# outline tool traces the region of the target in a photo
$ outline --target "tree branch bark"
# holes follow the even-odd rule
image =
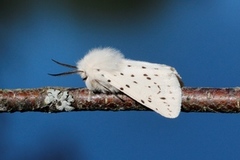
[[[55,112],[74,111],[92,111],[96,110],[109,111],[122,111],[131,110],[146,111],[150,109],[148,109],[132,99],[127,96],[123,94],[105,94],[101,93],[97,94],[90,93],[88,89],[82,88],[71,88],[49,87],[44,88],[28,89],[13,89],[15,90],[4,89],[0,90],[0,112],[27,112],[31,111],[57,113]],[[182,112],[211,112],[234,113],[240,113],[240,88],[189,88],[185,87],[181,89],[183,93],[182,98]]]

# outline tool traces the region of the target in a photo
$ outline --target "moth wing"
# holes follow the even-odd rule
[[[182,98],[180,82],[179,81],[180,77],[174,68],[164,65],[145,62],[128,60],[124,60],[122,65],[121,70],[114,73],[104,73],[104,77],[108,79],[111,85],[143,105],[151,109],[165,117],[170,118],[175,118],[179,115],[181,108],[181,104]]]

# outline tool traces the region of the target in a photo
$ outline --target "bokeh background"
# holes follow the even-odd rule
[[[108,0],[103,1],[94,0],[90,1],[72,0],[32,1],[14,0],[0,0],[0,89],[33,88],[49,86],[74,87],[84,87],[84,84],[78,75],[59,77],[51,77],[46,74],[66,71],[66,69],[53,63],[50,58],[74,65],[90,48],[111,46],[122,51],[127,58],[171,65],[175,67],[181,75],[186,87],[235,87],[240,85],[240,0],[203,0],[199,1],[185,0],[164,0],[160,1],[148,0],[124,0],[120,1]],[[200,113],[181,113],[179,118],[172,120],[164,118],[153,112],[139,112],[135,111],[121,112],[86,111],[55,114],[39,113],[0,113],[0,159],[4,160],[41,159],[75,160],[84,159],[88,160],[129,159],[239,159],[240,136],[240,114]]]

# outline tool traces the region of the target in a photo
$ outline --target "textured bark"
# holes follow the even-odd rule
[[[7,90],[9,89],[0,90],[0,112],[24,112],[28,111],[49,112],[77,111],[96,110],[100,110],[104,111],[109,110],[113,111],[134,110],[150,110],[135,101],[127,96],[123,94],[111,95],[113,94],[95,94],[84,88],[69,88],[49,87],[44,88],[30,89],[25,89]],[[236,113],[240,112],[240,88],[183,88],[182,105],[182,112],[213,112],[232,113]]]

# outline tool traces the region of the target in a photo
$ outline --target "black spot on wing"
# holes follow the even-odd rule
[[[144,100],[141,100],[142,103],[145,103]]]
[[[152,101],[152,100],[149,96],[148,101],[150,104]]]
[[[146,69],[146,67],[144,66],[142,66],[142,69]]]
[[[132,75],[131,73],[131,77],[134,77],[133,73]]]
[[[149,77],[146,78],[149,80],[151,80],[151,78]]]
[[[133,81],[133,83],[138,84],[136,81]]]
[[[120,90],[124,90],[123,87],[120,87]]]
[[[160,97],[160,99],[165,100],[167,98],[163,97]]]
[[[110,78],[109,80],[108,78],[107,82],[111,82]]]
[[[171,112],[173,111],[168,108],[166,109],[170,112]]]
[[[125,75],[122,73],[120,73],[120,75]]]
[[[127,65],[127,67],[131,67],[131,65]]]
[[[131,87],[127,84],[126,83],[126,87],[130,88]]]
[[[157,86],[159,90],[157,94],[160,94],[161,92],[161,88],[158,84]]]

